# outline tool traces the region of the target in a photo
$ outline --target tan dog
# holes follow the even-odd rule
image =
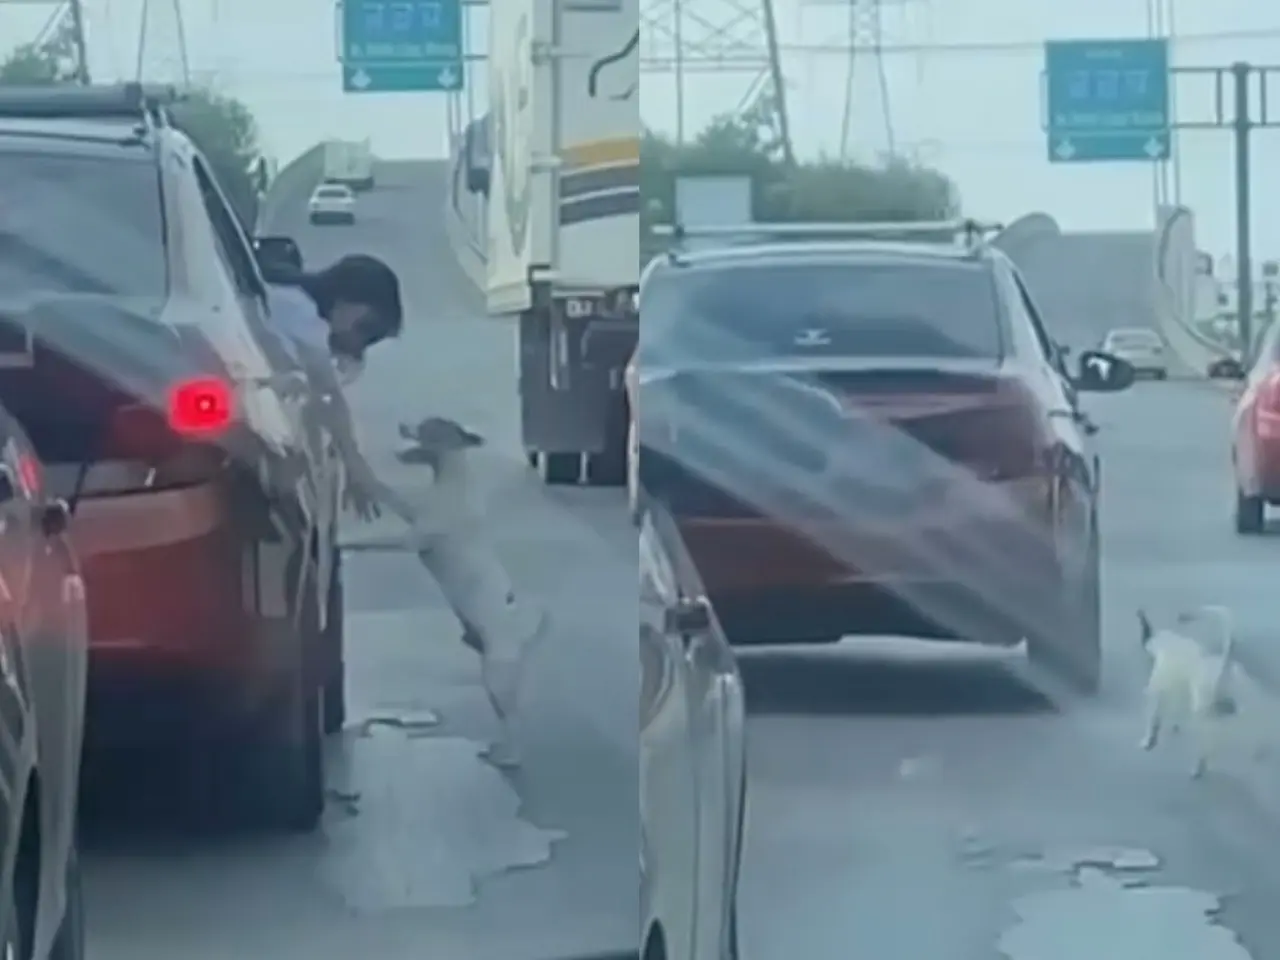
[[[397,454],[402,462],[430,465],[435,478],[427,501],[418,507],[414,534],[420,560],[432,575],[463,627],[462,641],[481,656],[482,682],[501,727],[500,739],[489,749],[487,757],[495,766],[514,767],[521,762],[512,729],[528,659],[536,642],[547,632],[547,612],[519,595],[487,534],[480,506],[475,503],[468,453],[483,445],[484,439],[450,420],[432,417],[414,426],[401,425],[400,434],[414,446]]]

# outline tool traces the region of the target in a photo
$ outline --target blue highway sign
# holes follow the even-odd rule
[[[365,65],[346,63],[343,67],[343,91],[349,93],[434,92],[453,92],[461,86],[463,75],[461,64],[387,64]]]
[[[1168,44],[1165,39],[1049,41],[1045,46],[1045,71],[1047,91],[1047,146],[1049,162],[1062,163],[1167,160],[1171,151],[1170,74]]]
[[[344,91],[365,93],[378,92],[450,91],[458,90],[464,81],[463,8],[461,0],[339,0],[341,35],[339,47]]]

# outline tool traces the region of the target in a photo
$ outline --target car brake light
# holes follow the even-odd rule
[[[1280,370],[1269,374],[1259,386],[1254,412],[1255,425],[1258,433],[1270,437],[1280,436]]]
[[[234,395],[229,385],[219,378],[196,378],[177,383],[169,392],[167,414],[169,427],[180,437],[186,439],[200,439],[218,435],[226,431],[234,417]]]

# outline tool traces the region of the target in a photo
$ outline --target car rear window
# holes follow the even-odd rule
[[[54,154],[0,151],[0,296],[48,293],[118,296],[163,296],[167,286],[167,266],[159,179],[155,165],[134,159],[59,156]]]
[[[990,271],[984,263],[865,263],[844,261],[824,263],[746,264],[676,267],[653,274],[641,295],[642,345],[645,363],[673,362],[678,359],[796,358],[818,356],[962,358],[993,358],[1001,355],[1001,316]]]
[[[320,188],[317,192],[317,196],[328,199],[344,198],[351,195],[351,191],[347,188],[339,186],[328,186]]]

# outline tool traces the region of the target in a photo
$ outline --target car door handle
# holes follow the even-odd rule
[[[686,643],[707,635],[712,628],[712,613],[710,604],[704,596],[691,598],[683,597],[667,606],[664,612],[664,628],[667,635],[679,635]]]

